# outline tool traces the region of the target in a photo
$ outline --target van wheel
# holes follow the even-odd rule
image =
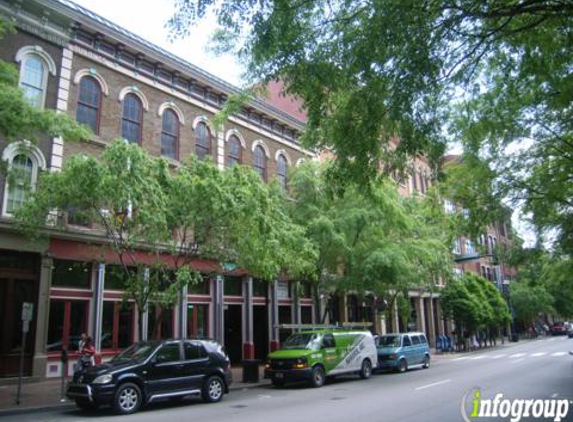
[[[362,363],[361,369],[359,374],[362,379],[369,379],[372,373],[372,365],[369,359],[364,359]]]
[[[423,366],[424,369],[426,369],[430,367],[430,357],[426,355],[424,359]]]
[[[323,386],[325,382],[325,372],[323,367],[319,365],[318,365],[313,368],[311,376],[311,383],[313,387],[318,388]]]
[[[398,366],[397,371],[398,372],[402,373],[407,371],[407,363],[405,359],[401,359]]]
[[[116,392],[113,404],[113,408],[116,413],[125,415],[133,413],[137,411],[141,405],[142,401],[142,396],[141,391],[137,385],[132,383],[125,383],[120,385]]]
[[[206,381],[203,386],[202,393],[202,397],[205,402],[210,403],[218,402],[222,399],[224,391],[224,386],[223,382],[221,378],[217,376],[210,376]]]

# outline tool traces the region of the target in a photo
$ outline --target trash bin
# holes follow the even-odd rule
[[[260,360],[254,359],[247,359],[242,361],[243,369],[243,375],[242,379],[243,383],[259,383],[259,368]]]

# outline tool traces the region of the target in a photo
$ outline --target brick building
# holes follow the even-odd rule
[[[34,145],[23,139],[9,144],[0,139],[0,150],[4,161],[23,170],[33,187],[39,171],[59,171],[68,156],[79,153],[98,154],[113,139],[121,137],[140,145],[153,155],[167,157],[175,165],[193,154],[203,158],[209,156],[222,169],[237,162],[252,166],[266,181],[277,177],[282,184],[287,184],[287,169],[301,160],[313,158],[313,154],[303,149],[297,139],[305,123],[261,99],[250,102],[218,132],[209,121],[230,95],[238,93],[238,89],[95,14],[68,1],[42,0],[26,1],[0,0],[0,14],[16,23],[18,32],[0,40],[0,58],[15,64],[20,72],[20,85],[34,105],[66,113],[92,128],[95,134],[92,139],[78,143],[65,143],[62,139],[43,137]],[[25,374],[41,377],[60,376],[60,350],[69,349],[73,362],[79,334],[85,331],[94,337],[98,355],[105,359],[138,339],[137,310],[134,305],[122,306],[122,281],[113,271],[116,262],[93,252],[103,242],[94,231],[69,219],[65,230],[51,230],[47,240],[33,243],[20,235],[12,226],[12,214],[25,198],[26,192],[21,185],[11,186],[1,178],[0,258],[0,378],[17,375],[21,333],[20,309],[23,302],[34,303],[34,317],[25,352]],[[278,323],[313,322],[313,305],[308,288],[298,288],[295,281],[260,281],[248,276],[235,277],[206,273],[202,284],[193,287],[173,310],[164,311],[158,329],[151,330],[161,310],[151,305],[143,317],[144,337],[209,336],[224,342],[234,364],[244,358],[263,358],[279,341]],[[197,263],[197,269],[207,271],[208,266]]]

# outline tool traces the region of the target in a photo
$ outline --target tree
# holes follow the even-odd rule
[[[533,215],[533,220],[546,233],[556,229],[563,245],[572,244],[571,185],[573,80],[570,75],[573,53],[570,48],[573,8],[570,2],[548,0],[479,2],[471,0],[452,0],[437,2],[382,0],[295,1],[291,0],[178,0],[169,26],[175,36],[180,36],[212,9],[218,18],[220,28],[214,37],[220,49],[236,52],[245,62],[252,82],[281,78],[286,83],[287,91],[303,101],[309,119],[302,139],[307,146],[319,149],[329,146],[338,158],[332,172],[338,183],[357,181],[362,185],[378,177],[381,159],[389,170],[403,162],[404,155],[423,153],[436,160],[441,157],[446,141],[461,142],[467,152],[488,159],[501,193],[510,193],[513,200],[522,202]],[[386,146],[395,136],[401,140],[396,151]],[[514,146],[524,142],[531,144],[530,148],[520,150]]]
[[[522,329],[526,329],[534,325],[540,314],[548,314],[553,313],[553,298],[542,285],[531,285],[525,282],[511,283],[510,290],[510,294],[512,306],[515,314],[516,321]]]
[[[463,335],[466,339],[477,333],[481,344],[482,334],[487,338],[492,339],[492,334],[498,334],[500,329],[508,324],[510,320],[510,315],[508,306],[500,291],[489,281],[473,273],[466,273],[458,280],[453,280],[442,290],[440,302],[445,316],[454,320],[459,335]]]
[[[318,257],[310,278],[318,281],[319,291],[326,293],[333,292],[353,292],[363,296],[369,294],[384,302],[391,308],[399,295],[406,296],[411,288],[430,288],[440,279],[447,279],[451,271],[451,255],[449,249],[451,242],[448,222],[441,205],[434,193],[430,193],[424,198],[404,198],[399,195],[394,182],[379,180],[367,194],[354,187],[348,187],[342,195],[335,194],[336,188],[328,183],[330,164],[305,163],[295,169],[290,180],[292,200],[290,211],[294,220],[306,229],[306,235],[316,246]]]
[[[61,172],[41,175],[36,192],[16,214],[16,221],[21,230],[30,235],[40,235],[51,210],[72,211],[75,218],[92,227],[106,245],[94,256],[95,260],[110,260],[107,251],[111,251],[121,267],[126,299],[132,299],[142,314],[151,302],[167,308],[174,304],[183,287],[200,279],[192,264],[197,259],[209,260],[212,273],[221,272],[220,263],[233,263],[255,275],[268,279],[276,278],[283,273],[296,277],[314,257],[314,250],[302,235],[302,230],[290,221],[283,211],[285,198],[276,187],[269,187],[261,182],[259,177],[245,166],[221,172],[211,161],[201,162],[194,159],[174,172],[164,159],[153,158],[138,146],[118,140],[108,146],[99,157],[76,156],[68,157]],[[63,218],[52,223],[61,226],[66,224]]]

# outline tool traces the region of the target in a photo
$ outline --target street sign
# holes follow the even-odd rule
[[[34,304],[29,302],[23,302],[22,307],[21,320],[25,322],[29,322],[33,320],[33,312]]]

